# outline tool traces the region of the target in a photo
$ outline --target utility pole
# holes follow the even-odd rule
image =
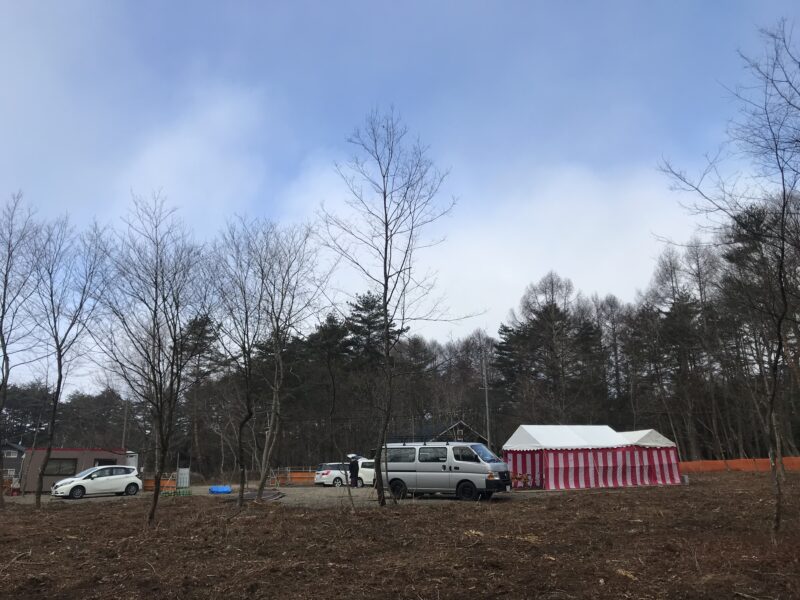
[[[128,401],[123,398],[124,410],[123,426],[121,447],[127,451],[126,441],[127,435],[128,413]]]
[[[486,342],[485,338],[482,334],[480,337],[481,351],[481,360],[483,383],[485,403],[486,432],[487,438],[487,445],[491,451],[491,441],[490,418],[489,406],[488,383],[486,357]]]

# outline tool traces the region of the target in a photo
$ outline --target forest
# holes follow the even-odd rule
[[[726,156],[714,156],[696,178],[668,162],[661,165],[666,183],[693,195],[700,232],[689,240],[667,243],[640,295],[630,301],[581,293],[564,273],[549,272],[530,282],[521,298],[508,298],[509,318],[495,332],[477,330],[463,339],[445,342],[416,335],[415,324],[439,314],[424,302],[432,296],[432,281],[419,274],[418,253],[426,249],[425,228],[455,207],[437,196],[444,174],[436,169],[426,147],[412,140],[397,113],[373,111],[349,139],[355,151],[351,162],[336,167],[351,194],[344,214],[321,211],[316,221],[298,225],[234,216],[213,240],[199,242],[160,195],[135,199],[119,226],[77,229],[67,218],[40,220],[20,192],[5,203],[0,218],[0,321],[2,437],[27,446],[126,447],[138,451],[144,468],[160,474],[180,460],[208,479],[265,478],[269,468],[312,465],[354,452],[369,455],[386,439],[418,437],[461,419],[488,438],[496,451],[519,424],[607,424],[618,430],[655,428],[676,441],[683,459],[797,455],[800,425],[800,145],[800,64],[784,27],[765,33],[766,56],[748,62],[749,85],[735,92],[741,111],[732,121]],[[330,303],[331,255],[363,276],[363,288],[343,303]],[[91,386],[64,394],[77,367],[96,373]],[[24,382],[10,374],[33,363],[43,375]]]

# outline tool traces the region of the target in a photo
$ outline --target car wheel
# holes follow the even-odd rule
[[[69,497],[72,499],[81,499],[85,494],[85,489],[81,486],[76,486],[70,490]]]
[[[338,477],[333,480],[333,486],[336,487],[341,487],[343,484],[343,482],[341,478]]]
[[[359,477],[357,481],[357,486],[358,488],[362,488],[364,487],[364,483],[363,479]]]
[[[458,486],[456,492],[457,497],[461,500],[476,500],[478,497],[477,488],[472,482],[468,481],[462,481]]]
[[[126,486],[124,494],[128,496],[133,496],[137,494],[139,490],[139,489],[138,485],[134,483],[131,483]]]
[[[394,480],[390,482],[390,490],[392,494],[395,499],[404,499],[407,493],[407,488],[405,484],[402,480]]]

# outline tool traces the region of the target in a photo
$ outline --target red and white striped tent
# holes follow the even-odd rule
[[[680,484],[680,476],[677,449],[673,446],[636,444],[625,436],[605,426],[521,425],[503,446],[503,453],[513,477],[515,487],[534,487],[548,490]]]

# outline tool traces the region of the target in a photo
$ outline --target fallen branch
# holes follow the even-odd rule
[[[15,562],[19,559],[26,555],[30,557],[32,553],[32,549],[30,549],[26,552],[22,552],[14,557],[4,566],[0,570],[0,575],[7,569]]]
[[[765,600],[765,598],[768,600],[775,600],[771,597],[760,597],[754,596],[741,592],[736,591],[738,592],[734,592],[734,596],[739,596],[745,598],[749,600]]]

